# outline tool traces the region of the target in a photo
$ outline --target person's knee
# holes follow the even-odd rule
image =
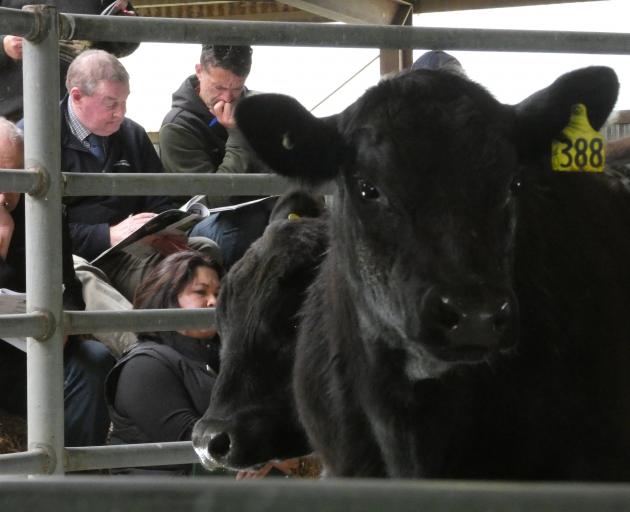
[[[72,363],[80,368],[85,375],[89,375],[94,381],[103,380],[107,374],[115,364],[115,359],[105,345],[100,342],[93,340],[75,340],[76,346],[71,357]]]
[[[222,258],[220,249],[218,244],[214,241],[206,237],[199,236],[195,236],[188,239],[188,247],[203,254],[203,255],[221,263],[222,263]]]
[[[269,213],[264,207],[251,207],[221,212],[217,215],[206,218],[190,233],[197,236],[202,235],[212,239],[219,245],[223,259],[223,265],[227,269],[243,255],[252,242],[261,236],[268,223]]]

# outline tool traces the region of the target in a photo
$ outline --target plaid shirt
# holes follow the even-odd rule
[[[88,149],[90,149],[90,143],[87,138],[91,133],[88,129],[84,127],[72,109],[70,97],[67,104],[66,120],[72,134]],[[107,138],[102,136],[105,151],[107,151]]]

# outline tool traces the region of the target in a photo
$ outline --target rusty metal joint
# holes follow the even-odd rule
[[[40,335],[32,337],[37,341],[42,342],[46,341],[52,337],[55,331],[56,327],[56,323],[54,315],[50,311],[43,309],[38,309],[31,312],[40,315],[44,318],[43,328]]]
[[[57,457],[54,450],[50,445],[39,443],[32,443],[28,445],[28,452],[40,452],[44,458],[43,463],[41,467],[42,471],[42,474],[49,475],[53,474],[55,469],[57,465]]]
[[[34,21],[30,32],[24,38],[33,43],[40,43],[47,37],[51,30],[53,15],[50,14],[51,10],[53,13],[57,10],[53,7],[44,5],[28,5],[23,7],[23,10],[34,14]]]
[[[45,197],[45,196],[49,189],[50,185],[50,181],[49,174],[46,168],[37,164],[26,169],[37,174],[37,179],[32,188],[27,193],[33,197],[40,198]]]

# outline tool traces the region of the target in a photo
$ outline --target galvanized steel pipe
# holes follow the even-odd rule
[[[41,185],[42,179],[41,173],[31,170],[0,169],[0,190],[6,191],[27,193],[31,193],[39,189]]]
[[[599,54],[630,54],[630,34],[585,32],[448,28],[370,25],[208,20],[175,19],[165,18],[104,17],[72,14],[62,14],[62,39],[83,39],[132,42],[213,43],[240,45],[303,46],[397,49],[404,48],[486,51],[544,52]]]
[[[64,444],[63,349],[61,326],[54,324],[61,318],[62,308],[61,215],[61,192],[59,110],[59,60],[56,10],[48,6],[28,6],[38,14],[42,31],[37,42],[24,41],[23,50],[25,155],[26,168],[36,168],[51,176],[39,197],[25,196],[27,313],[39,310],[47,312],[52,320],[52,335],[48,341],[41,342],[27,337],[27,395],[28,447],[46,450],[49,457],[47,472],[63,474],[63,466],[59,464]]]
[[[29,336],[35,338],[45,338],[49,332],[50,328],[50,317],[46,314],[42,312],[32,312],[23,314],[11,314],[1,316],[0,329],[0,338],[11,337],[24,337]]]
[[[96,195],[101,196],[114,195],[119,196],[140,195],[194,195],[202,193],[208,195],[270,195],[283,194],[291,185],[291,181],[281,176],[270,174],[210,174],[130,173],[63,173],[64,185],[63,196],[77,196]]]
[[[106,446],[74,447],[65,449],[65,460],[64,465],[67,471],[78,471],[111,468],[119,468],[139,466],[148,466],[186,464],[194,463],[199,461],[190,441],[181,441],[166,443],[150,443]]]
[[[34,12],[30,12],[0,7],[0,34],[10,34],[22,37],[29,40],[39,38],[39,23],[37,16]]]
[[[0,454],[0,475],[36,474],[47,473],[48,456],[46,451],[41,449],[34,449],[24,452],[5,454]],[[3,494],[0,489],[0,496]],[[14,509],[6,509],[9,510],[16,510]]]
[[[128,331],[137,332],[172,331],[186,329],[202,329],[215,327],[215,308],[205,309],[165,309],[118,311],[65,311],[64,316],[64,333],[69,334],[75,334],[109,332],[123,332]]]

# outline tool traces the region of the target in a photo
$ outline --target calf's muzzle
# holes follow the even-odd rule
[[[421,324],[421,334],[420,339],[434,354],[443,359],[457,361],[473,361],[483,359],[495,352],[509,349],[516,341],[517,304],[513,294],[509,289],[496,286],[480,285],[471,285],[464,287],[433,286],[427,293],[422,302],[420,314]]]

